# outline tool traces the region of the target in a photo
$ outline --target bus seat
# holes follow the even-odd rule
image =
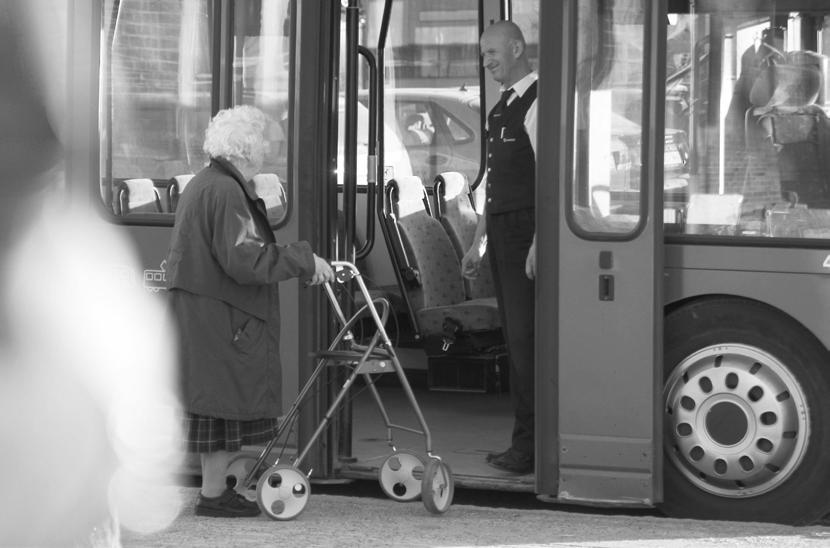
[[[761,71],[751,88],[749,99],[753,106],[770,108],[780,106],[802,106],[815,103],[821,93],[823,77],[822,72],[822,67],[824,63],[824,55],[815,52],[804,50],[796,50],[784,53],[784,60],[773,60]]]
[[[431,208],[426,190],[423,186],[419,177],[409,175],[390,180],[384,190],[386,203],[390,204],[390,209],[384,220],[392,235],[390,245],[390,255],[393,255],[400,271],[404,284],[416,286],[419,284],[417,269],[411,261],[403,242],[403,238],[398,221],[400,218],[415,214],[422,214],[431,215]]]
[[[281,221],[285,214],[287,204],[287,200],[284,188],[277,174],[273,173],[262,173],[254,176],[253,181],[257,195],[265,204],[267,215],[271,223],[277,223]]]
[[[432,216],[432,209],[426,189],[423,185],[421,179],[417,176],[412,175],[399,177],[394,180],[397,191],[393,198],[394,200],[392,204],[393,210],[399,218],[405,217],[414,214],[424,213],[429,216]]]
[[[466,176],[459,172],[445,172],[436,176],[434,184],[434,191],[436,203],[436,215],[449,236],[458,257],[460,261],[472,245],[479,220],[479,216],[473,207],[469,185]],[[486,254],[478,278],[472,279],[464,279],[465,291],[468,298],[495,297],[495,289]]]
[[[772,147],[780,182],[780,194],[787,196],[789,201],[802,203],[811,207],[830,208],[830,155],[826,154],[830,146],[830,120],[822,107],[816,103],[823,88],[823,74],[824,56],[810,51],[793,51],[787,53],[785,62],[773,65],[758,78],[751,97],[754,103],[765,102],[752,109],[751,118],[756,124],[755,130],[766,144]]]
[[[116,191],[114,195],[114,210],[116,215],[123,216],[138,213],[159,213],[162,211],[160,197],[152,179],[148,178],[137,178],[135,179],[128,179],[121,181],[116,184]]]
[[[170,205],[170,212],[175,212],[180,195],[185,189],[187,185],[194,176],[194,174],[183,174],[172,177],[169,182],[168,191],[168,198]]]
[[[416,327],[426,339],[440,340],[446,336],[449,324],[452,335],[477,332],[493,332],[493,344],[498,344],[500,337],[500,317],[495,298],[468,299],[464,287],[459,258],[447,233],[439,221],[430,215],[428,197],[420,178],[416,176],[406,176],[388,182],[393,191],[387,193],[403,252],[409,265],[417,274],[417,283],[406,284],[403,290],[415,313]]]

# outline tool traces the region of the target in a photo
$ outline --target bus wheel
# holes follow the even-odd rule
[[[812,336],[790,318],[756,302],[727,298],[696,302],[668,314],[665,325],[664,450],[664,512],[675,517],[808,524],[830,512],[830,469],[823,460],[830,451],[830,379],[827,350]]]

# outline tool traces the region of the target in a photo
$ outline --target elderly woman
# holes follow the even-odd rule
[[[265,138],[270,120],[257,108],[240,106],[218,112],[207,129],[204,147],[211,163],[194,177],[179,200],[167,265],[167,278],[172,308],[178,324],[181,344],[180,373],[188,451],[201,454],[202,488],[196,507],[196,515],[222,517],[253,516],[259,514],[258,506],[226,487],[226,467],[244,445],[264,443],[274,437],[281,410],[281,381],[278,282],[296,277],[307,278],[312,285],[333,280],[333,272],[328,263],[314,254],[306,241],[285,245],[276,244],[262,201],[257,197],[250,179],[260,171],[268,145]]]

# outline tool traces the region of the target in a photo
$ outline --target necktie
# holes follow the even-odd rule
[[[513,93],[514,90],[512,88],[508,88],[502,92],[500,102],[502,103],[503,107],[506,107],[509,99]]]

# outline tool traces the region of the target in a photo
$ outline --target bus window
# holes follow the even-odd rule
[[[519,26],[526,41],[528,59],[534,70],[538,70],[539,47],[539,0],[512,0],[511,5],[511,20]]]
[[[827,27],[828,17],[824,14],[767,9],[761,3],[756,11],[735,11],[724,6],[720,12],[670,14],[668,19],[667,48],[665,187],[665,232],[723,237],[830,238],[830,121],[827,116],[828,98],[827,87],[829,42]]]
[[[210,0],[186,0],[182,2],[156,2],[149,11],[142,2],[106,0],[102,19],[101,76],[101,199],[116,214],[139,219],[148,215],[172,215],[177,201],[180,181],[199,170],[206,162],[202,149],[203,133],[210,116],[210,90],[212,75],[210,65]]]
[[[222,101],[220,108],[229,108],[228,99],[212,97],[214,82],[221,77],[212,71],[214,20],[211,0],[158,1],[151,4],[134,0],[106,0],[103,19],[101,120],[103,128],[101,143],[101,199],[117,215],[137,220],[160,217],[171,223],[181,193],[192,176],[207,164],[208,159],[202,150],[204,135],[216,98]],[[281,223],[287,210],[291,186],[287,180],[287,143],[289,59],[289,0],[266,2],[252,1],[234,3],[234,50],[231,101],[233,105],[250,104],[261,109],[275,121],[269,131],[269,152],[266,156],[262,177],[255,182],[258,194],[264,200],[272,226]]]
[[[583,232],[620,237],[633,232],[641,220],[641,179],[642,113],[644,46],[643,4],[639,2],[609,3],[598,0],[583,0],[578,3],[578,21],[576,91],[575,97],[574,182],[571,190],[572,224]]]
[[[478,2],[474,0],[454,0],[439,2],[402,2],[393,4],[384,58],[384,156],[387,178],[411,173],[420,177],[425,185],[431,186],[435,177],[442,172],[455,171],[463,173],[471,183],[478,179],[481,163],[481,135]],[[364,41],[371,44],[376,43],[385,1],[366,0],[363,10],[365,16]],[[365,94],[361,94],[361,101],[365,102]]]
[[[289,40],[290,0],[262,1],[235,2],[234,24],[235,28],[233,73],[233,104],[253,105],[265,112],[273,121],[269,131],[269,150],[261,172],[268,175],[255,180],[258,195],[264,200],[271,225],[279,224],[287,212],[286,201],[290,200],[287,163],[288,156],[289,78],[290,45]]]

